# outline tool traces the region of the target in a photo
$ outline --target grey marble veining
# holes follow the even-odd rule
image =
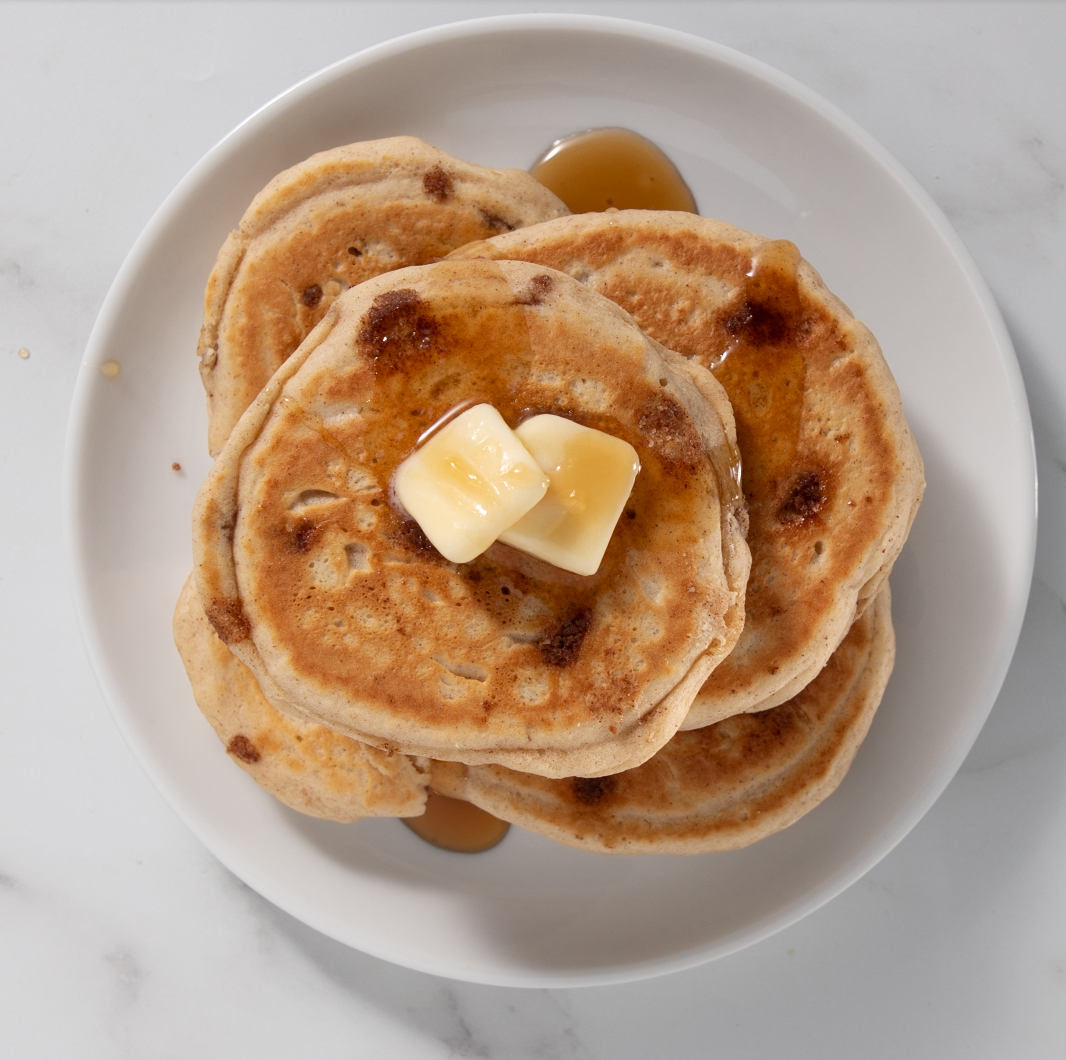
[[[665,3],[510,4],[488,3],[0,4],[0,99],[0,482],[0,642],[5,675],[0,734],[0,1055],[23,1057],[366,1057],[597,1058],[695,1057],[1052,1058],[1066,1053],[1066,582],[1066,69],[1066,5],[1055,3]],[[982,270],[1004,312],[1029,390],[1041,484],[1035,583],[1019,647],[996,708],[959,775],[913,834],[858,884],[801,923],[733,957],[686,973],[619,987],[566,991],[507,990],[453,983],[392,966],[337,944],[279,911],[222,868],[177,819],[143,776],[109,718],[86,659],[68,599],[59,484],[66,416],[80,354],[112,276],[155,207],[203,152],[253,109],[302,76],[358,48],[419,26],[513,10],[586,10],[662,22],[736,47],[793,75],[840,106],[895,154],[944,209]]]

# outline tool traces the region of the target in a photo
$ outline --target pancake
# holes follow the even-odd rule
[[[673,735],[708,673],[731,650],[743,622],[743,593],[749,561],[742,528],[743,501],[731,475],[733,444],[728,404],[713,377],[692,364],[675,372],[677,359],[645,336],[619,307],[562,274],[523,263],[470,261],[413,267],[370,280],[344,295],[244,414],[201,490],[194,515],[195,572],[202,605],[219,635],[251,670],[274,707],[387,750],[460,762],[497,762],[550,777],[612,773],[646,760]],[[636,448],[642,468],[597,574],[584,578],[497,543],[470,564],[446,563],[388,492],[393,472],[427,428],[461,403],[492,403],[512,427],[526,416],[549,411],[620,437]]]
[[[762,710],[787,700],[818,674],[854,621],[880,589],[906,539],[924,488],[922,461],[904,417],[897,386],[872,335],[828,289],[790,242],[770,241],[720,222],[686,213],[630,210],[566,217],[460,249],[452,257],[525,260],[565,271],[626,309],[651,337],[714,373],[728,394],[734,410],[749,517],[748,542],[752,557],[744,630],[734,651],[712,674],[698,695],[683,728],[699,728],[740,712]]]
[[[256,197],[220,251],[205,293],[204,321],[198,347],[201,374],[207,394],[210,453],[216,457],[237,420],[269,378],[324,315],[336,297],[347,288],[386,271],[434,260],[467,242],[569,213],[561,201],[522,170],[493,170],[456,159],[413,137],[397,137],[339,147],[316,155],[276,176]]]
[[[888,585],[852,627],[819,675],[791,700],[766,711],[736,715],[709,727],[678,733],[660,752],[642,766],[608,778],[551,780],[495,766],[464,766],[451,763],[433,763],[431,788],[441,794],[468,800],[496,816],[573,847],[603,853],[693,854],[745,847],[792,824],[831,794],[843,779],[877,709],[893,665],[895,648]]]
[[[424,813],[428,772],[406,756],[387,753],[334,732],[321,725],[305,723],[275,710],[266,700],[253,674],[225,647],[204,615],[191,576],[184,586],[174,616],[175,641],[189,677],[197,703],[232,759],[266,790],[295,811],[344,823],[371,816],[409,817]]]

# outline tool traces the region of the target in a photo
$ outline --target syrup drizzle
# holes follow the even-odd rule
[[[765,243],[753,254],[738,301],[724,319],[724,329],[730,340],[708,365],[725,389],[735,412],[739,450],[760,453],[760,461],[745,467],[745,490],[750,500],[772,495],[775,484],[789,477],[796,456],[801,422],[806,364],[799,341],[804,324],[797,277],[800,254],[795,245],[785,239]]]
[[[651,141],[628,129],[604,128],[578,133],[555,141],[530,169],[531,175],[557,195],[574,213],[597,212],[612,209],[647,209],[698,212],[694,197],[672,161]]]
[[[425,814],[419,817],[402,819],[404,824],[423,840],[442,849],[460,853],[476,853],[485,851],[497,845],[508,832],[510,825],[468,802],[441,795],[431,791],[428,795]]]

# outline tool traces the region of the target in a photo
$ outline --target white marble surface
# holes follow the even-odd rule
[[[1049,1058],[1066,1056],[1066,269],[1066,5],[1054,3],[960,3],[469,3],[0,4],[0,640],[5,678],[0,727],[0,1055],[16,1057],[377,1057],[595,1058],[694,1057]],[[97,309],[125,253],[157,205],[198,157],[250,111],[295,80],[359,48],[415,28],[467,17],[519,10],[577,10],[642,18],[707,36],[773,64],[832,100],[885,144],[941,204],[982,268],[1005,314],[1029,389],[1041,480],[1040,535],[1032,597],[1016,658],[992,716],[960,774],[916,830],[859,884],[805,921],[738,955],[694,971],[627,986],[567,991],[505,990],[447,982],[388,965],[331,942],[269,905],[219,866],[155,793],[121,740],[92,678],[67,595],[60,485],[66,415],[77,367]]]

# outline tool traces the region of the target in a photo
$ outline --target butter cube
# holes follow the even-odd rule
[[[548,478],[493,406],[482,403],[462,413],[437,432],[398,467],[392,482],[396,497],[442,555],[456,563],[468,562],[485,551],[507,527],[512,525],[542,499],[548,489]]]
[[[501,541],[569,571],[587,576],[596,573],[641,466],[636,450],[626,441],[555,415],[538,415],[521,424],[515,432],[551,481],[546,494],[540,502],[498,537]]]

